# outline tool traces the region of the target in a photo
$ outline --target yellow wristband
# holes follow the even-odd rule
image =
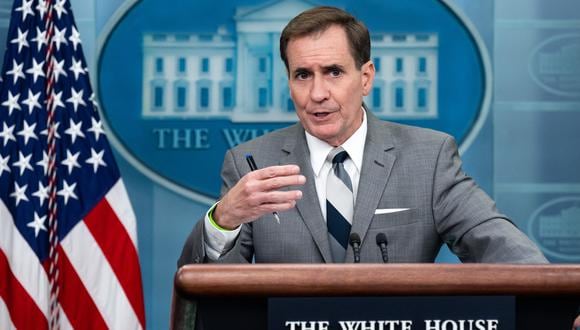
[[[233,231],[228,229],[223,228],[216,223],[213,218],[213,213],[218,203],[217,203],[213,205],[213,207],[209,210],[208,215],[209,220],[212,225],[212,226],[221,231],[225,231],[228,232]]]

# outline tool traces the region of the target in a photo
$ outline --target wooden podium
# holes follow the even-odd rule
[[[580,265],[516,265],[482,264],[288,264],[223,265],[196,264],[183,266],[175,275],[174,291],[171,312],[171,329],[247,329],[258,330],[267,328],[267,302],[269,297],[338,297],[413,296],[514,296],[516,300],[516,329],[526,329],[569,330],[580,305]]]

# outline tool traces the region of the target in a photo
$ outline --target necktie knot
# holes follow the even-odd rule
[[[327,161],[331,161],[332,165],[334,166],[337,164],[343,163],[348,157],[348,153],[341,147],[337,147],[337,148],[331,150],[328,155],[327,157]]]
[[[346,151],[342,150],[333,157],[332,161],[333,165],[335,164],[342,163],[348,158],[348,154]]]

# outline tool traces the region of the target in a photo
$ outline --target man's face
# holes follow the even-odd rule
[[[289,72],[289,86],[292,98],[295,104],[297,114],[304,128],[312,135],[334,146],[342,145],[360,126],[363,118],[362,107],[362,100],[370,91],[375,72],[372,62],[367,62],[359,70],[350,52],[346,34],[343,28],[333,25],[323,32],[290,40],[287,49],[287,53]]]

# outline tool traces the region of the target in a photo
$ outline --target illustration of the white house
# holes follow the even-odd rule
[[[228,119],[234,122],[284,122],[297,120],[288,89],[286,70],[283,63],[279,58],[279,39],[281,31],[290,19],[299,13],[315,5],[307,1],[295,0],[280,0],[256,6],[237,8],[234,18],[235,32],[229,31],[221,25],[214,34],[189,33],[148,33],[143,36],[143,105],[142,114],[144,118],[167,119],[183,118]],[[386,119],[425,119],[437,117],[437,84],[438,36],[433,33],[371,33],[371,55],[377,71],[373,89],[364,102],[377,116]]]

